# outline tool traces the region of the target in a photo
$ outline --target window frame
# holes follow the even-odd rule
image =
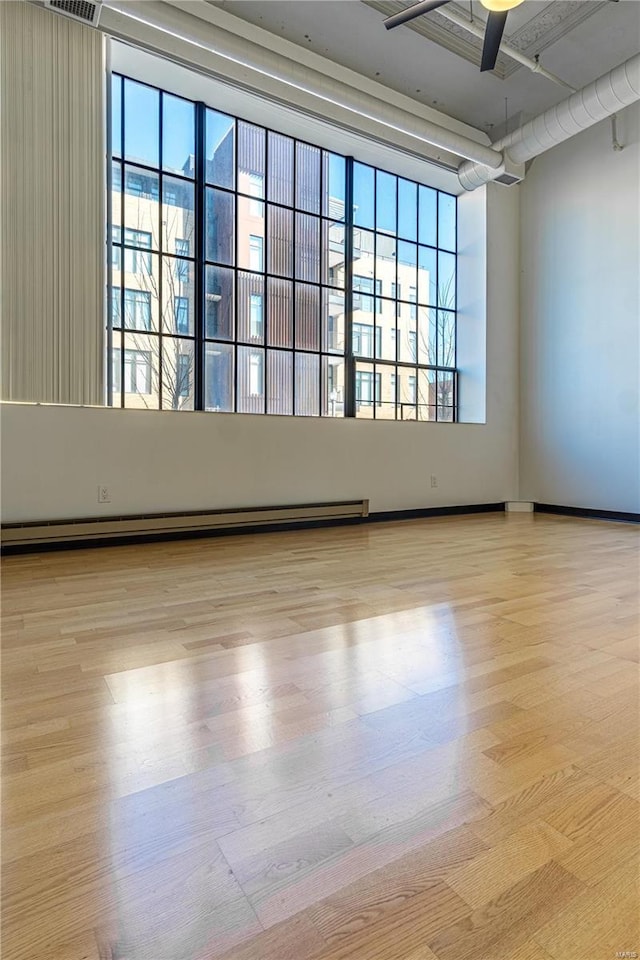
[[[324,180],[329,174],[330,157],[339,155],[298,138],[227,114],[206,103],[193,101],[139,80],[114,73],[112,77],[118,86],[122,100],[120,112],[120,152],[109,149],[108,163],[109,183],[116,166],[122,207],[120,244],[114,244],[110,233],[109,275],[116,268],[121,274],[119,311],[108,303],[107,316],[109,344],[117,331],[123,340],[128,329],[139,329],[150,332],[158,341],[158,362],[163,363],[162,339],[170,336],[184,338],[193,344],[194,368],[194,409],[205,409],[205,352],[209,347],[229,343],[234,351],[231,409],[238,412],[238,353],[241,346],[250,346],[251,339],[241,340],[238,332],[239,314],[238,275],[248,270],[240,266],[238,259],[238,225],[237,206],[239,197],[259,205],[263,213],[263,235],[247,232],[250,240],[260,241],[259,256],[250,261],[248,272],[263,278],[262,308],[264,409],[254,412],[269,413],[268,396],[270,363],[267,351],[285,350],[293,355],[291,365],[292,414],[296,415],[296,354],[311,354],[316,357],[320,397],[315,415],[356,417],[356,381],[359,362],[368,361],[373,364],[375,390],[383,382],[382,373],[385,367],[393,370],[391,384],[395,381],[395,419],[402,419],[397,384],[405,367],[416,371],[416,383],[419,371],[430,371],[434,374],[435,415],[424,419],[440,419],[440,384],[451,385],[451,415],[442,418],[456,423],[458,416],[457,323],[457,299],[449,313],[453,320],[453,365],[421,362],[420,347],[414,349],[412,362],[400,358],[399,332],[401,312],[406,309],[417,330],[419,312],[425,307],[417,293],[417,286],[410,286],[409,301],[401,301],[402,286],[398,275],[391,287],[392,295],[386,296],[376,270],[373,277],[359,277],[357,286],[354,272],[353,249],[363,231],[373,232],[375,264],[378,237],[384,235],[396,242],[414,242],[417,250],[426,246],[435,254],[436,272],[439,268],[439,254],[444,253],[454,257],[455,292],[457,289],[457,197],[454,206],[456,247],[454,251],[439,247],[440,213],[439,195],[454,196],[447,192],[347,157],[338,157],[344,164],[344,206],[342,219],[335,220],[342,202],[342,192],[336,195],[333,211]],[[179,285],[190,283],[190,270],[194,267],[195,315],[191,332],[179,331],[176,323],[172,333],[152,319],[146,328],[127,328],[124,309],[126,257],[130,256],[134,268],[142,256],[150,274],[157,260],[160,264],[160,289],[162,282],[162,262],[170,255],[163,239],[150,246],[127,242],[131,228],[126,226],[124,214],[125,198],[132,185],[136,185],[135,198],[147,198],[161,207],[166,202],[164,177],[183,181],[194,186],[196,227],[193,239],[176,238],[176,248],[172,255],[177,267]],[[292,300],[293,330],[288,347],[266,342],[270,321],[270,310],[267,280],[281,276],[269,271],[269,213],[272,206],[291,211],[293,231],[290,241],[295,262],[296,227],[299,217],[310,217],[318,230],[314,264],[317,275],[315,279],[300,278],[292,262],[292,291],[302,284],[309,284],[317,290],[317,327],[319,338],[317,349],[300,348],[296,340],[296,299]],[[233,223],[235,252],[233,263],[228,266],[234,277],[233,305],[235,329],[230,340],[220,340],[219,332],[209,337],[205,325],[205,303],[209,297],[205,276],[211,266],[227,267],[222,262],[208,259],[205,243],[206,198],[212,189],[234,198],[235,209]],[[159,153],[157,166],[150,166],[126,156],[125,131],[125,82],[140,84],[158,92],[159,114]],[[195,120],[194,173],[179,174],[173,169],[163,167],[163,96],[183,100],[193,107]],[[234,137],[232,186],[219,186],[207,177],[204,149],[207,117],[210,111],[214,116],[227,117]],[[270,198],[269,136],[282,138],[291,144],[294,174],[291,181],[291,196],[286,204]],[[321,180],[317,210],[298,206],[298,194],[304,185],[295,175],[298,152],[305,149],[317,156]],[[250,184],[242,189],[239,182],[238,131],[241,126],[262,132],[266,157],[261,173],[248,167],[242,170]],[[362,227],[354,221],[354,169],[356,165],[371,171],[373,178],[373,226]],[[343,286],[334,287],[328,259],[330,239],[325,240],[324,229],[333,223],[341,226],[344,240]],[[400,233],[399,185],[413,184],[416,200],[416,226],[414,241]],[[353,319],[359,304],[369,304],[373,331],[372,357],[355,350],[354,328],[361,322]],[[395,185],[395,233],[389,228],[388,219],[378,228],[378,186],[381,178]],[[434,246],[421,242],[419,200],[423,189],[435,197]],[[382,314],[384,302],[395,304],[396,323],[391,335],[395,345],[395,358],[382,356],[382,320],[376,319]],[[435,314],[436,331],[434,339],[437,359],[440,342],[440,304],[428,305],[427,310]],[[117,402],[117,385],[113,381],[109,364],[108,403]],[[343,394],[340,412],[331,411],[329,393]],[[343,307],[333,312],[329,309],[331,292],[343,297]],[[124,352],[121,347],[122,367],[120,405],[125,407],[124,374]],[[342,387],[336,387],[334,377],[339,360],[343,365]],[[253,327],[254,299],[255,295],[251,295],[249,328]],[[160,375],[158,409],[162,409],[162,375]],[[158,315],[163,315],[162,296],[158,294]],[[342,326],[334,329],[331,343],[331,320]],[[113,218],[109,212],[108,231],[112,230]],[[113,320],[120,316],[120,327],[115,327]],[[326,276],[323,267],[323,257],[327,257]],[[120,255],[119,266],[114,256],[116,249]],[[109,299],[113,288],[111,281],[108,287]],[[149,174],[148,185],[144,178],[145,172]],[[109,98],[114,87],[109,84]],[[376,399],[374,406],[384,404]],[[437,272],[435,285],[438,290]]]

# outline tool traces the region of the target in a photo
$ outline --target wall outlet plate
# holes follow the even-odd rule
[[[98,486],[98,494],[97,499],[99,503],[111,503],[111,496],[109,487],[102,484]]]

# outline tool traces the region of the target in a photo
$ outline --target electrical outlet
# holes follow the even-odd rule
[[[97,499],[99,503],[111,503],[111,497],[110,488],[105,485],[98,485],[98,494]]]
[[[430,480],[431,489],[432,488],[437,488],[438,486],[438,480],[436,475],[431,475]]]

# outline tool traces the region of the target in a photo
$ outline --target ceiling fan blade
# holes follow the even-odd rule
[[[450,0],[421,0],[421,1],[386,19],[383,22],[386,29],[391,29],[418,17],[450,2]]]
[[[497,59],[507,17],[507,11],[500,12],[490,12],[488,16],[483,47],[481,64],[480,68],[481,72],[493,70],[496,64]]]

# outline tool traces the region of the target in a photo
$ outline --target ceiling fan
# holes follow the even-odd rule
[[[524,0],[479,0],[489,12],[485,32],[480,71],[494,70],[509,10],[519,5]],[[450,2],[450,0],[421,0],[421,1],[386,19],[383,23],[387,29],[391,29],[432,11]]]

